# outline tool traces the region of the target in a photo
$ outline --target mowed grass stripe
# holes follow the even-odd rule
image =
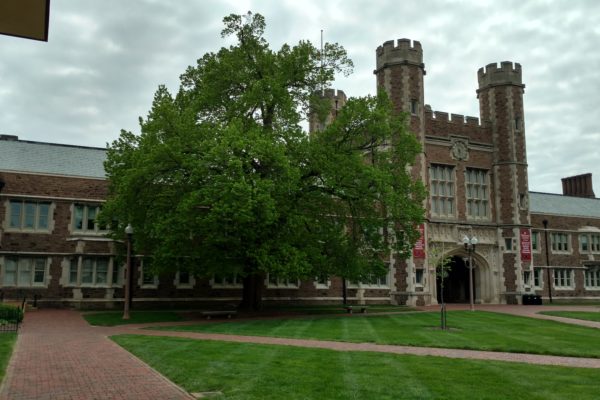
[[[539,314],[569,318],[576,319],[593,321],[600,322],[600,311],[557,311],[544,311]]]
[[[260,336],[264,336],[386,344],[452,348],[587,357],[600,357],[600,330],[551,321],[487,312],[454,311],[448,313],[448,324],[451,329],[447,331],[439,331],[439,313],[419,313],[369,316],[357,315],[346,317],[324,317],[289,319],[232,321],[180,327],[167,327],[161,329]]]
[[[222,391],[221,400],[242,399],[284,399],[288,400],[331,399],[474,399],[523,398],[546,400],[573,398],[580,400],[598,399],[598,370],[575,368],[568,368],[488,361],[467,360],[360,352],[340,352],[328,350],[240,343],[205,341],[177,338],[122,335],[112,338],[119,344],[149,364],[170,379],[190,392]]]

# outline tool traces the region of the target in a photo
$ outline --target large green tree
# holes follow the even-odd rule
[[[158,270],[187,270],[201,276],[238,274],[244,283],[243,307],[259,308],[265,275],[294,279],[330,275],[359,279],[383,271],[385,258],[391,250],[406,255],[418,234],[414,228],[422,219],[423,185],[411,180],[407,168],[420,150],[414,136],[407,132],[403,116],[394,114],[386,94],[349,100],[332,123],[321,132],[310,137],[301,126],[311,112],[324,118],[332,104],[318,94],[333,81],[335,73],[350,73],[352,65],[344,49],[336,44],[324,44],[323,52],[304,40],[294,46],[284,45],[277,51],[271,49],[263,36],[265,25],[262,15],[250,13],[246,16],[232,15],[224,18],[223,36],[235,36],[237,44],[205,55],[181,76],[181,86],[175,97],[164,87],[159,87],[148,116],[140,120],[141,134],[122,131],[120,138],[111,144],[105,166],[110,184],[110,194],[101,216],[106,221],[115,221],[113,235],[120,237],[124,225],[130,223],[135,227],[136,252],[154,257],[153,266]]]

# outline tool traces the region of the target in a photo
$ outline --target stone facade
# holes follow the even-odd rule
[[[480,118],[432,110],[425,100],[423,50],[419,42],[402,39],[386,42],[376,50],[375,78],[379,89],[387,91],[397,111],[409,114],[409,127],[424,148],[412,167],[412,177],[426,182],[430,195],[425,203],[426,221],[423,226],[424,257],[416,253],[406,261],[391,255],[389,275],[368,284],[348,283],[348,300],[359,303],[436,304],[441,294],[440,280],[436,275],[436,263],[443,257],[450,257],[452,268],[444,286],[444,298],[450,302],[468,302],[468,254],[463,245],[463,237],[475,237],[479,240],[472,255],[475,303],[520,303],[524,295],[535,294],[546,298],[600,298],[600,201],[594,198],[590,177],[583,175],[563,180],[564,195],[552,195],[529,192],[528,186],[522,76],[521,65],[508,62],[488,65],[477,72]],[[0,293],[3,298],[37,300],[40,305],[61,305],[91,308],[113,308],[122,305],[125,263],[119,255],[124,244],[105,239],[106,230],[95,223],[94,216],[108,193],[102,165],[106,151],[100,149],[22,141],[13,136],[0,135]],[[240,283],[189,276],[175,272],[157,277],[144,275],[144,258],[136,255],[133,260],[133,288],[134,308],[197,303],[236,303],[241,297]],[[265,280],[265,301],[340,303],[342,298],[342,281],[334,276],[325,282],[309,281],[297,282]],[[331,100],[331,111],[324,122],[312,117],[309,123],[311,132],[316,132],[333,120],[346,101],[345,92],[328,89],[322,94]]]

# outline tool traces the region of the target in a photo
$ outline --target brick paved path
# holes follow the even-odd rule
[[[181,337],[202,340],[212,340],[320,348],[342,351],[364,351],[434,356],[468,359],[491,360],[574,367],[600,368],[600,359],[467,350],[326,341],[186,332],[141,330],[146,326],[210,323],[205,321],[188,321],[181,323],[144,324],[115,327],[91,327],[83,320],[78,312],[65,310],[40,310],[27,313],[15,350],[7,370],[7,375],[0,391],[0,400],[87,400],[122,399],[139,400],[158,399],[163,400],[176,399],[189,400],[193,398],[148,366],[112,342],[107,336],[118,334],[137,334],[157,336]],[[526,306],[478,306],[477,309],[548,319],[558,318],[536,315],[536,311],[552,309]],[[589,307],[564,307],[559,310],[576,309],[590,310]],[[588,322],[568,319],[567,322],[582,325]],[[451,309],[464,309],[463,305],[453,305]],[[431,310],[440,308],[436,306],[425,308]]]
[[[454,358],[518,362],[543,365],[557,365],[571,367],[600,368],[600,358],[590,358],[538,355],[530,354],[438,348],[392,345],[380,345],[369,343],[354,343],[318,340],[294,339],[266,337],[169,331],[154,331],[146,329],[139,329],[162,325],[185,325],[207,323],[206,321],[187,321],[178,323],[144,324],[105,328],[100,328],[106,335],[121,334],[135,334],[159,336],[179,337],[202,340],[213,340],[265,344],[286,345],[302,347],[324,348],[341,351],[364,351],[434,356]],[[560,310],[587,311],[597,311],[598,307],[583,306],[579,307],[561,306],[553,307],[545,306],[541,307],[513,305],[477,305],[475,309],[545,319],[550,319],[573,324],[600,328],[600,323],[596,322],[563,318],[536,314],[540,311]],[[458,310],[469,309],[469,305],[457,304],[451,304],[448,309]],[[439,310],[439,306],[430,306],[420,308],[428,311]],[[343,318],[349,315],[336,315]]]
[[[129,400],[147,400],[151,399],[172,400],[188,400],[193,398],[145,364],[114,343],[96,329],[88,325],[77,312],[64,310],[40,310],[27,313],[0,393],[0,399],[5,400]]]
[[[479,305],[475,305],[475,310],[488,311],[540,319],[551,320],[576,325],[578,325],[600,329],[600,322],[568,318],[539,314],[539,312],[546,311],[575,311],[600,312],[600,306],[534,306],[510,305]],[[447,310],[469,310],[469,304],[448,304]],[[419,310],[428,311],[439,311],[440,305],[430,306],[418,307]]]
[[[167,331],[156,331],[134,327],[117,327],[108,329],[102,328],[108,334],[135,334],[152,336],[175,337],[202,340],[210,340],[247,343],[266,344],[328,349],[340,351],[363,351],[426,356],[434,356],[452,358],[514,362],[544,365],[553,365],[571,367],[600,368],[600,359],[592,358],[551,356],[527,354],[440,348],[391,345],[381,345],[369,343],[355,343],[319,340],[266,337],[206,333]]]

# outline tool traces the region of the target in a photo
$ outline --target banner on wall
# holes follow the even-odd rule
[[[526,261],[531,262],[531,233],[529,229],[523,228],[520,231],[520,241],[521,257],[521,261]]]
[[[424,259],[425,257],[425,247],[424,228],[424,224],[420,224],[417,229],[419,230],[420,235],[413,248],[413,258],[418,259]]]

